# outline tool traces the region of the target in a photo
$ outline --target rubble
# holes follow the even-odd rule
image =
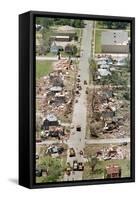
[[[53,72],[52,72],[46,76],[42,77],[38,80],[36,82],[36,107],[37,113],[40,112],[44,118],[41,123],[41,128],[42,132],[40,133],[41,137],[41,138],[45,139],[50,137],[54,137],[60,139],[64,135],[66,135],[64,130],[59,130],[59,128],[65,129],[60,125],[59,121],[66,122],[71,122],[72,108],[74,100],[74,94],[75,88],[79,87],[78,88],[78,90],[81,90],[81,85],[77,86],[75,85],[76,77],[77,70],[73,62],[67,59],[62,59],[55,62],[54,63],[54,68]],[[59,120],[52,121],[53,119],[54,118],[58,119]],[[44,129],[44,131],[48,130],[48,132],[43,132]],[[54,125],[49,125],[52,124]]]
[[[110,145],[108,146],[110,147],[104,147],[100,149],[100,150],[96,152],[96,157],[100,160],[109,160],[113,159],[114,160],[129,159],[129,154],[128,147],[124,147],[123,145],[119,146],[121,145],[114,145],[116,146]]]
[[[128,102],[121,100],[122,97],[118,97],[118,92],[122,91],[122,89],[115,87],[108,86],[104,86],[100,88],[93,88],[93,90],[89,89],[88,102],[90,102],[88,105],[88,121],[89,127],[91,127],[91,122],[95,124],[101,121],[104,121],[102,129],[100,124],[99,123],[99,128],[96,128],[96,126],[92,129],[90,128],[90,135],[94,137],[98,137],[105,138],[107,137],[112,138],[116,137],[117,138],[123,137],[130,133],[128,132],[129,126],[129,116],[127,111],[128,109]],[[125,112],[124,106],[127,108]],[[121,115],[118,114],[121,112]]]

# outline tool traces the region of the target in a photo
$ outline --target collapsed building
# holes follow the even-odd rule
[[[117,165],[108,165],[107,167],[106,165],[104,176],[104,178],[121,178],[121,168]]]
[[[44,120],[43,119],[43,123],[42,128],[46,130],[49,129],[50,126],[59,126],[59,122],[57,118],[54,114],[48,114]]]
[[[73,101],[73,94],[72,92],[74,84],[69,84],[70,82],[70,76],[69,71],[73,72],[74,68],[74,64],[70,63],[69,59],[61,59],[53,64],[54,70],[47,75],[42,77],[38,80],[37,79],[36,98],[36,106],[37,112],[41,113],[44,119],[41,123],[41,127],[42,131],[40,135],[44,138],[48,136],[54,137],[58,137],[59,138],[64,135],[64,127],[62,127],[58,119],[60,119],[63,123],[70,122],[71,120],[72,109]]]
[[[114,93],[119,90],[114,87],[109,86],[105,86],[100,89],[93,89],[93,91],[89,92],[88,102],[90,102],[88,105],[88,114],[89,132],[92,137],[100,137],[104,138],[108,136],[111,137],[121,137],[129,134],[128,130],[129,123],[128,112],[124,110],[124,103],[123,101],[118,99],[117,93]],[[121,114],[120,116],[120,112],[124,112]],[[121,109],[123,106],[123,110]]]
[[[44,120],[43,121],[42,127],[41,128],[46,132],[42,132],[42,134],[44,134],[43,136],[49,137],[47,136],[56,137],[60,138],[60,136],[63,136],[65,131],[64,129],[65,128],[61,126],[60,122],[54,114],[48,114]]]

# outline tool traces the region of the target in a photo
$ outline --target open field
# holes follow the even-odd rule
[[[96,30],[95,33],[95,53],[101,53],[101,34],[102,30]]]
[[[39,79],[40,77],[48,75],[51,71],[52,73],[53,67],[53,62],[49,61],[36,61],[36,78]]]

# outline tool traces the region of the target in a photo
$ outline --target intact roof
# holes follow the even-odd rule
[[[128,43],[128,32],[123,30],[109,30],[107,31],[103,31],[102,34],[101,41],[103,45],[127,45]]]
[[[71,37],[64,35],[66,36],[62,36],[58,35],[56,36],[51,36],[51,38],[59,38],[57,39],[63,38],[67,38],[67,39]]]
[[[74,31],[75,29],[75,28],[71,26],[65,25],[66,26],[62,26],[58,27],[58,31]]]
[[[52,46],[57,47],[63,47],[64,48],[68,45],[74,45],[72,44],[77,45],[77,43],[73,41],[53,41],[51,45],[52,48]]]
[[[74,27],[66,25],[62,26],[54,27],[53,28],[56,34],[56,32],[62,33],[66,33],[64,34],[69,33],[75,33],[76,31],[76,29]]]

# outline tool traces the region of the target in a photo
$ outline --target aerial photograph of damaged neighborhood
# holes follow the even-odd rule
[[[36,183],[62,182],[82,180],[92,180],[107,179],[131,177],[130,132],[130,76],[131,71],[130,60],[131,28],[130,23],[123,21],[113,21],[105,20],[102,21],[92,20],[72,19],[62,18],[36,17],[36,21],[35,25],[36,31],[36,90],[36,126],[35,179]]]

